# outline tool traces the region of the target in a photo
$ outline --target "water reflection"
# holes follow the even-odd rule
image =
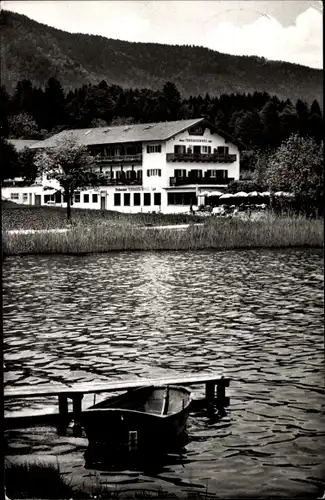
[[[232,378],[229,392],[231,404],[224,419],[214,422],[205,415],[190,416],[188,430],[191,440],[186,449],[183,465],[177,462],[167,465],[168,471],[157,472],[157,477],[143,475],[142,480],[166,483],[192,482],[229,497],[229,479],[236,476],[236,496],[271,492],[284,496],[292,496],[300,492],[317,496],[324,478],[325,430],[324,418],[323,263],[322,252],[315,250],[229,252],[121,253],[81,257],[69,256],[34,256],[6,259],[3,269],[3,317],[5,374],[5,386],[33,385],[56,382],[65,384],[143,376],[173,375],[199,371],[217,372]],[[26,402],[14,401],[6,410],[19,411],[26,409]],[[45,401],[29,401],[29,409],[43,409]],[[92,398],[85,398],[84,405],[93,404]],[[47,402],[48,408],[54,408],[53,400]],[[84,470],[81,462],[75,470]]]

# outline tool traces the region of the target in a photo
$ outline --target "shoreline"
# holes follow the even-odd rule
[[[268,248],[324,248],[324,228],[322,219],[315,219],[280,217],[269,216],[258,220],[233,218],[225,219],[213,217],[206,219],[204,223],[197,223],[162,226],[141,226],[124,222],[110,226],[106,224],[78,225],[69,228],[36,229],[30,228],[2,231],[2,253],[3,257],[18,255],[63,254],[85,255],[95,253],[105,253],[127,251],[180,251],[203,250],[230,250]]]
[[[9,234],[36,234],[59,233],[66,233],[73,230],[73,228],[54,228],[52,229],[24,229],[8,230],[4,230],[1,232]],[[158,230],[169,229],[183,230],[188,228],[191,224],[177,224],[173,225],[149,226],[143,227],[139,225],[140,229],[152,230],[156,229]],[[203,225],[203,223],[194,223],[193,226],[198,226]],[[85,230],[92,230],[86,227]]]
[[[267,248],[324,248],[324,218],[310,218],[285,214],[278,215],[273,212],[255,212],[250,215],[244,214],[240,216],[226,217],[212,215],[204,218],[193,215],[176,214],[172,215],[156,214],[125,214],[75,209],[71,221],[67,222],[65,211],[46,207],[3,207],[2,218],[2,256],[51,254],[80,255],[127,251],[150,251],[233,250]]]
[[[2,257],[30,255],[78,255],[99,254],[117,252],[145,252],[216,250],[222,251],[229,250],[281,249],[292,248],[324,248],[323,223],[306,221],[299,222],[278,220],[272,225],[250,222],[211,224],[162,230],[156,228],[120,227],[108,232],[98,228],[85,230],[81,228],[64,231],[15,232],[16,233],[2,232]]]

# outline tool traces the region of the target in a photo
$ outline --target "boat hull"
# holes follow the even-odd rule
[[[166,451],[182,443],[190,410],[190,391],[183,388],[169,387],[169,410],[166,414],[162,414],[163,400],[161,396],[162,392],[165,388],[143,388],[124,395],[106,400],[82,412],[82,423],[89,441],[89,445],[85,456],[91,461],[100,461],[105,457],[128,453],[156,451]]]

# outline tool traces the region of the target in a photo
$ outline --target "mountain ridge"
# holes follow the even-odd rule
[[[202,95],[219,96],[223,94],[240,93],[267,92],[282,99],[303,99],[310,103],[316,98],[323,105],[323,71],[305,66],[282,61],[271,61],[255,56],[237,56],[225,54],[204,47],[184,45],[167,45],[150,42],[131,42],[103,37],[102,35],[91,35],[80,33],[70,33],[35,21],[24,15],[2,10],[0,14],[1,38],[1,82],[9,92],[13,91],[18,80],[29,79],[36,85],[43,87],[52,75],[59,80],[66,91],[79,87],[86,83],[97,84],[103,79],[109,84],[117,84],[124,88],[146,88],[157,90],[161,88],[166,81],[173,81],[184,98],[193,95]]]

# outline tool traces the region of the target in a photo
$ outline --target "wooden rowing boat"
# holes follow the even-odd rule
[[[172,386],[158,387],[153,386],[136,389],[115,397],[107,399],[81,412],[81,423],[86,433],[89,443],[85,456],[88,462],[101,461],[104,456],[120,452],[136,452],[140,450],[157,449],[165,449],[184,433],[188,416],[190,411],[191,397],[190,391],[184,387]]]

